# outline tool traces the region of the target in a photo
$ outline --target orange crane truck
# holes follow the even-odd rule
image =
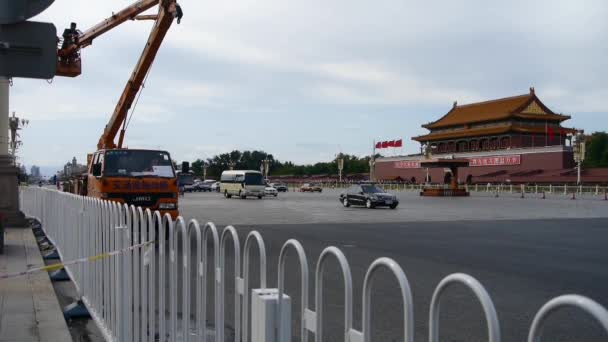
[[[128,20],[154,20],[155,22],[143,51],[124,89],[112,115],[97,144],[97,151],[88,155],[88,168],[80,192],[82,194],[160,211],[163,215],[168,212],[175,219],[178,215],[178,184],[172,160],[168,151],[123,148],[123,141],[128,122],[128,112],[142,86],[164,38],[175,18],[180,22],[183,12],[175,0],[139,0],[96,25],[85,32],[81,32],[76,29],[76,24],[72,23],[70,28],[65,30],[58,46],[57,75],[71,77],[79,76],[82,68],[80,50],[92,44],[93,40],[106,32]],[[153,15],[142,15],[142,13],[158,4],[158,13]]]

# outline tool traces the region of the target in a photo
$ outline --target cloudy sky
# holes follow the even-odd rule
[[[439,118],[450,109],[454,100],[463,103],[527,93],[533,85],[538,96],[552,109],[574,117],[565,124],[590,131],[608,129],[608,3],[604,0],[490,1],[328,0],[253,0],[209,1],[181,0],[185,15],[180,25],[174,25],[164,41],[135,112],[125,140],[128,146],[167,149],[177,161],[205,158],[234,149],[263,149],[280,159],[304,163],[329,160],[338,152],[368,155],[373,140],[404,138],[404,153],[416,152],[419,146],[409,138],[425,132],[419,125]],[[56,78],[52,81],[16,79],[11,90],[11,109],[31,121],[23,133],[22,163],[49,166],[61,165],[73,156],[83,160],[94,148],[141,51],[151,26],[151,22],[128,22],[101,37],[83,51],[83,74],[76,79]],[[127,0],[59,0],[35,20],[54,22],[60,32],[74,20],[83,30],[131,3]]]

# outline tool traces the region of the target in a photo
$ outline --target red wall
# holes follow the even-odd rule
[[[520,165],[489,166],[469,167],[459,169],[459,181],[464,182],[469,174],[473,176],[473,182],[504,181],[508,179],[520,181],[532,181],[541,176],[545,178],[553,174],[559,174],[566,169],[570,169],[574,167],[572,152],[564,151],[559,152],[553,152],[521,154],[521,160]],[[399,177],[404,180],[410,180],[413,176],[419,184],[425,179],[426,170],[421,168],[399,169],[394,167],[395,161],[376,161],[375,178],[381,180],[393,180]],[[444,170],[440,168],[429,169],[432,183],[443,183],[444,175]],[[525,176],[512,175],[513,173],[524,172],[530,172],[535,170],[542,170],[542,173]],[[482,176],[498,172],[500,171],[506,171],[506,173],[498,175]]]

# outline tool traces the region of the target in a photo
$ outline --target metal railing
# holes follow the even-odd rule
[[[215,341],[224,341],[224,302],[226,278],[226,248],[231,240],[234,260],[235,306],[235,341],[250,342],[263,342],[248,333],[252,329],[251,298],[249,286],[251,249],[256,245],[259,253],[260,287],[266,288],[266,250],[263,238],[257,231],[250,232],[241,251],[237,229],[229,225],[220,232],[212,222],[201,227],[196,220],[184,221],[181,217],[174,221],[169,217],[131,206],[39,188],[21,188],[22,208],[26,214],[39,220],[46,234],[64,261],[96,255],[95,261],[65,267],[80,296],[107,341],[207,341],[208,331],[206,312],[208,307],[207,280],[213,278],[215,298],[214,304]],[[315,310],[309,307],[308,289],[309,281],[308,259],[303,246],[294,239],[286,241],[281,250],[278,262],[278,298],[283,298],[288,250],[294,250],[298,258],[301,279],[300,336],[302,342],[306,342],[311,333],[316,342],[321,342],[323,331],[323,277],[325,264],[331,258],[336,258],[342,271],[344,294],[344,342],[369,342],[373,340],[371,333],[371,298],[374,291],[374,276],[380,268],[388,269],[397,280],[403,307],[403,334],[405,342],[414,342],[414,312],[412,295],[408,279],[400,265],[390,258],[377,258],[369,267],[364,279],[362,295],[362,330],[353,328],[353,287],[349,262],[338,247],[327,247],[318,258],[315,274]],[[429,342],[438,342],[440,301],[445,297],[445,289],[455,283],[463,284],[471,290],[479,300],[487,321],[488,341],[499,342],[501,334],[496,310],[490,295],[481,283],[469,275],[458,273],[446,276],[435,289],[430,306],[429,325]],[[588,298],[577,295],[564,295],[551,300],[540,309],[531,324],[528,342],[540,342],[544,323],[549,315],[562,306],[574,306],[588,312],[608,334],[608,311],[599,304]],[[107,257],[107,253],[127,247],[142,245],[113,257]],[[284,300],[278,300],[276,322],[281,322]],[[280,323],[275,328],[276,336],[280,336],[285,327]],[[208,241],[213,246],[213,253],[208,255]],[[195,254],[190,248],[194,238]]]
[[[597,196],[603,198],[608,197],[608,186],[592,185],[551,184],[519,184],[497,183],[489,183],[485,184],[459,184],[459,188],[472,192],[506,193],[523,194],[542,194],[565,195],[570,196],[574,193],[577,196]],[[442,189],[450,188],[450,184],[440,184],[434,183],[428,184],[397,182],[376,182],[387,191],[420,191],[425,188]],[[318,182],[317,184],[325,189],[345,189],[360,182]],[[292,191],[299,191],[300,187],[306,183],[289,183],[288,188]]]

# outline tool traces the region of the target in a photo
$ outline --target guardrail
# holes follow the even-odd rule
[[[557,185],[551,184],[536,184],[530,185],[528,184],[489,183],[485,184],[474,184],[468,185],[460,183],[459,188],[472,192],[508,193],[543,194],[572,195],[573,193],[579,196],[599,196],[604,197],[608,196],[608,186],[592,185],[579,185],[561,184]],[[376,182],[386,190],[395,191],[420,191],[425,188],[449,188],[450,184],[420,184],[393,182]],[[346,189],[360,182],[310,182],[318,185],[325,189]],[[288,186],[292,191],[299,191],[300,187],[307,182],[300,183],[289,183]]]
[[[76,287],[79,295],[107,341],[207,341],[208,331],[206,311],[208,305],[207,279],[213,278],[214,289],[215,341],[224,341],[224,313],[226,250],[231,240],[234,258],[235,304],[235,341],[250,342],[268,342],[250,334],[257,324],[269,324],[258,316],[252,322],[249,269],[251,248],[256,245],[260,256],[260,288],[266,288],[266,250],[262,236],[256,231],[250,232],[241,251],[237,230],[231,225],[220,231],[212,222],[201,227],[196,220],[185,221],[181,217],[174,221],[169,217],[131,206],[39,188],[21,188],[22,208],[27,215],[39,219],[43,229],[63,260],[68,260],[107,253],[150,241],[157,242],[141,249],[134,249],[112,257],[101,257],[92,262],[66,266],[66,270]],[[281,250],[278,263],[278,301],[275,317],[270,319],[276,336],[294,336],[293,332],[286,331],[292,324],[277,324],[288,310],[283,295],[288,250],[295,250],[299,261],[301,282],[300,339],[305,342],[312,333],[316,342],[322,341],[323,325],[323,283],[324,265],[329,258],[336,258],[342,271],[344,294],[344,342],[369,342],[373,340],[371,333],[371,298],[374,291],[374,276],[379,269],[386,268],[393,274],[398,283],[403,310],[403,334],[405,342],[414,342],[413,302],[408,278],[398,263],[388,258],[379,258],[370,265],[364,279],[362,298],[362,327],[360,331],[353,328],[353,288],[349,262],[337,247],[327,247],[318,258],[315,274],[315,309],[309,308],[308,291],[309,279],[308,260],[303,246],[297,240],[287,240]],[[438,342],[440,303],[447,287],[458,282],[471,290],[479,300],[487,321],[488,342],[500,342],[500,328],[495,307],[490,295],[481,283],[469,275],[458,273],[445,277],[437,286],[432,298],[429,319],[429,342]],[[549,315],[562,306],[575,306],[589,313],[608,332],[608,311],[591,299],[576,295],[565,295],[551,300],[538,311],[529,331],[529,342],[540,342],[544,323]],[[213,247],[213,254],[208,255],[208,241]],[[191,238],[195,241],[196,254],[191,249]]]

